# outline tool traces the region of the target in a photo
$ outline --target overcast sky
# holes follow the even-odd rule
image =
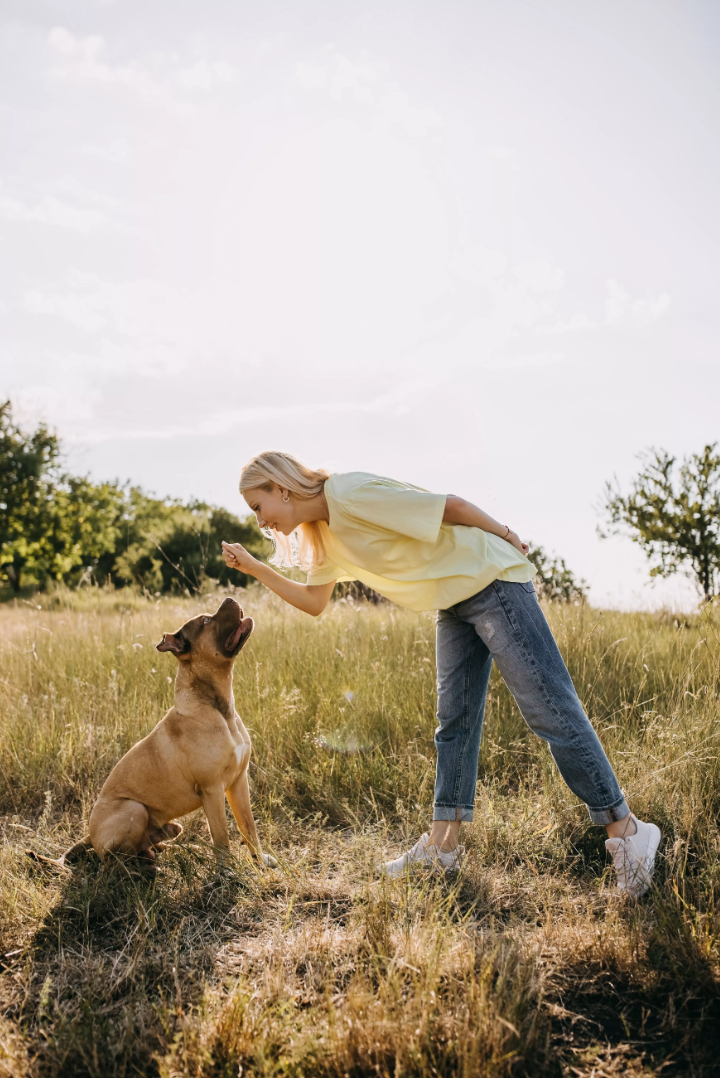
[[[0,45],[0,282],[0,396],[10,396],[27,422],[42,417],[60,430],[76,468],[100,478],[130,479],[161,495],[196,496],[241,511],[237,480],[242,463],[257,450],[279,447],[332,470],[369,470],[468,498],[557,553],[590,582],[593,601],[624,607],[693,602],[695,591],[680,579],[650,588],[646,564],[630,541],[595,537],[602,486],[615,474],[626,484],[643,449],[656,444],[682,456],[720,438],[720,361],[720,5],[714,0],[503,0],[227,2],[223,0],[3,0]]]

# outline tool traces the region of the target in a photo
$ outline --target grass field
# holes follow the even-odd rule
[[[0,1076],[327,1076],[684,1075],[717,1075],[720,1052],[719,944],[720,809],[720,620],[710,613],[680,621],[668,615],[617,614],[570,606],[547,612],[574,679],[637,815],[657,821],[664,834],[655,887],[643,901],[623,903],[614,895],[600,829],[560,781],[546,747],[529,734],[501,681],[492,674],[474,823],[466,829],[467,865],[456,879],[377,880],[372,867],[382,852],[393,855],[427,828],[434,775],[434,619],[389,607],[337,603],[318,621],[280,606],[269,594],[251,590],[240,598],[258,628],[236,664],[235,701],[254,740],[253,799],[264,845],[278,857],[278,868],[259,872],[248,859],[235,828],[231,867],[217,871],[201,813],[187,819],[184,835],[161,859],[160,873],[151,880],[131,861],[101,864],[91,852],[68,879],[33,865],[23,848],[55,856],[82,834],[94,797],[114,762],[157,722],[171,702],[174,660],[153,650],[159,637],[202,609],[214,609],[219,597],[151,602],[121,593],[50,597],[0,610]]]

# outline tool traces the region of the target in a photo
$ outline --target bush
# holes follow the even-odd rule
[[[265,557],[271,546],[262,536],[252,515],[246,522],[225,509],[197,501],[184,504],[180,501],[150,497],[139,488],[111,482],[98,484],[63,471],[61,447],[56,435],[41,424],[29,434],[15,423],[9,401],[0,405],[0,580],[15,596],[23,589],[47,588],[53,582],[73,587],[83,583],[120,586],[132,584],[152,593],[199,591],[208,580],[245,586],[249,578],[227,568],[221,554],[221,539],[240,541],[257,557]]]
[[[200,591],[208,580],[245,587],[250,578],[227,567],[221,553],[221,540],[240,542],[256,557],[266,557],[271,545],[261,534],[252,515],[245,522],[225,509],[197,501],[185,505],[178,501],[168,502],[149,498],[136,487],[128,492],[128,510],[124,522],[124,534],[118,547],[108,559],[101,559],[94,576],[100,584],[109,578],[116,584],[132,583],[152,593]]]
[[[584,602],[587,598],[587,584],[585,580],[576,578],[563,559],[555,555],[548,554],[543,547],[531,544],[527,556],[537,570],[537,575],[534,581],[539,598],[554,602]]]

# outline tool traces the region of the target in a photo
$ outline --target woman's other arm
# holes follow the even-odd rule
[[[255,578],[291,605],[316,617],[320,615],[329,603],[334,586],[334,582],[318,585],[309,585],[290,580],[277,573],[268,565],[255,558],[240,544],[230,544],[223,541],[223,554],[227,565]]]
[[[482,530],[498,536],[512,545],[525,556],[529,549],[528,544],[521,541],[516,533],[510,530],[473,504],[455,495],[449,495],[447,498],[443,522],[450,524],[457,524],[480,528]]]

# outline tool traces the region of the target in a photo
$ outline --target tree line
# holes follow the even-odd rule
[[[253,516],[244,521],[225,509],[199,501],[185,503],[175,499],[160,499],[150,496],[139,487],[116,482],[92,483],[88,477],[72,475],[66,469],[58,436],[43,424],[28,433],[15,422],[10,401],[0,404],[0,584],[15,594],[26,588],[46,588],[52,580],[73,587],[85,582],[120,587],[132,584],[152,594],[200,590],[208,579],[224,584],[246,585],[247,578],[226,566],[220,551],[221,539],[239,541],[260,558],[270,550],[270,544],[261,534]]]
[[[134,584],[150,594],[200,590],[208,580],[245,586],[249,579],[226,566],[220,552],[222,538],[241,542],[255,557],[266,558],[271,549],[251,514],[245,521],[225,509],[202,502],[154,498],[137,486],[115,482],[95,483],[67,472],[58,436],[43,423],[28,433],[15,422],[10,401],[0,404],[0,585],[16,594],[23,588],[45,588],[52,580],[72,586],[90,582],[119,587]],[[623,532],[637,542],[651,564],[650,577],[666,577],[681,571],[693,576],[706,602],[717,596],[720,583],[720,454],[716,445],[706,445],[702,451],[681,461],[662,450],[649,450],[626,495],[615,481],[606,485],[599,510],[607,523],[598,529],[601,537]],[[586,599],[586,582],[577,578],[562,559],[531,543],[529,557],[539,572],[534,580],[540,597],[550,601],[577,602]],[[367,590],[360,584],[338,586],[338,592],[368,599]]]
[[[225,509],[197,501],[187,502],[151,497],[138,486],[91,482],[88,478],[69,474],[64,466],[62,448],[56,434],[43,424],[27,433],[14,420],[10,401],[0,405],[0,584],[13,595],[25,588],[45,589],[52,580],[73,587],[85,582],[120,587],[133,584],[151,594],[200,590],[208,580],[245,586],[249,579],[226,566],[219,549],[222,538],[240,542],[256,556],[266,558],[272,547],[260,532],[252,514],[244,521]],[[581,601],[586,597],[584,581],[578,580],[563,560],[534,545],[530,553],[538,572],[535,583],[540,597],[553,601]],[[336,595],[377,602],[382,598],[360,583],[337,585]]]

